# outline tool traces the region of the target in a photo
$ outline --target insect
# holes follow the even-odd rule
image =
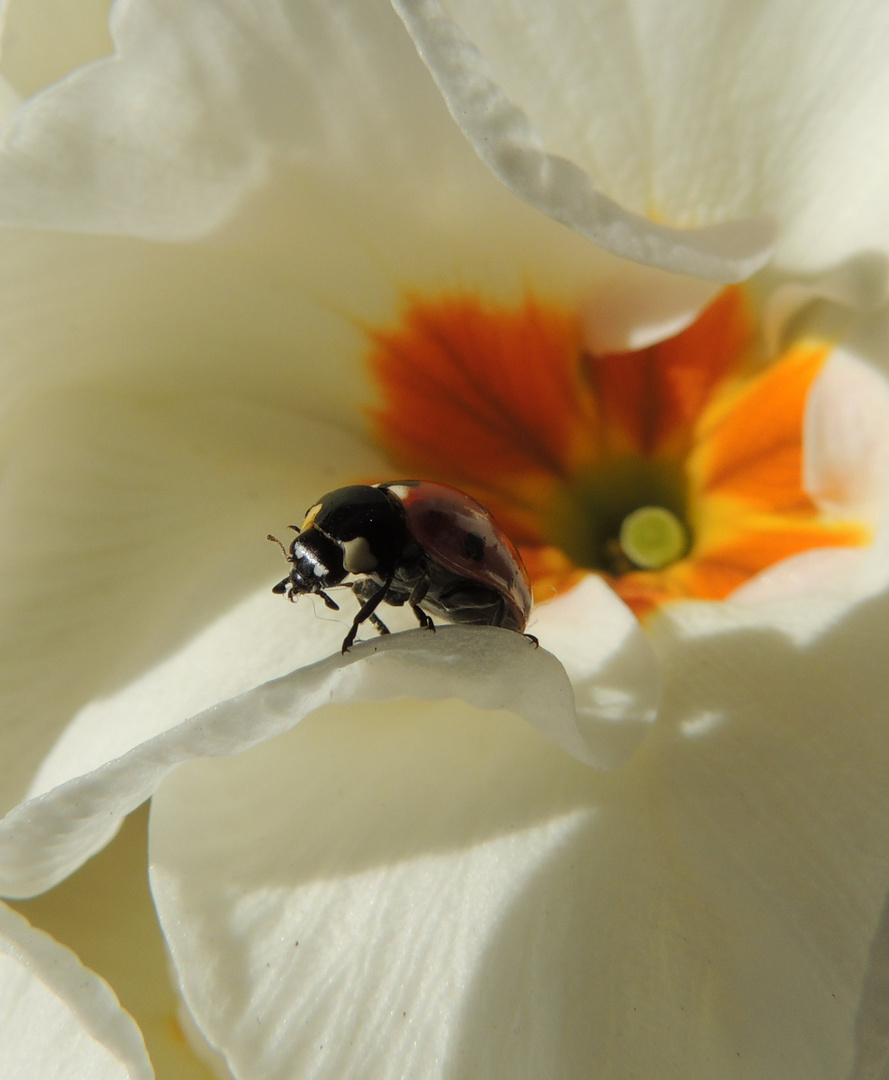
[[[336,587],[350,587],[362,605],[342,643],[343,654],[349,650],[362,623],[369,621],[381,635],[390,632],[375,611],[382,602],[398,607],[408,604],[422,628],[435,629],[429,612],[456,623],[502,627],[523,633],[531,607],[531,593],[527,574],[517,550],[482,505],[466,494],[447,485],[425,481],[405,480],[372,485],[356,485],[339,488],[321,497],[307,512],[301,527],[291,526],[298,534],[288,549],[271,534],[268,539],[280,545],[292,569],[272,590],[293,600],[306,593],[317,594],[330,609],[340,610],[326,590]]]

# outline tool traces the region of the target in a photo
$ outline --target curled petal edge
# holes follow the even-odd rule
[[[0,955],[19,965],[26,978],[38,981],[70,1009],[85,1032],[117,1059],[131,1080],[152,1080],[154,1075],[140,1031],[128,1013],[123,1010],[115,994],[105,981],[84,966],[73,952],[30,924],[21,915],[0,903]],[[78,1064],[69,1058],[67,1065],[73,1069]],[[52,1038],[51,1030],[45,1037]]]
[[[191,758],[231,756],[288,731],[309,714],[325,705],[402,699],[437,700],[456,696],[481,709],[507,709],[529,722],[571,756],[591,766],[606,768],[615,765],[612,748],[606,745],[600,755],[596,718],[577,711],[571,680],[555,656],[512,631],[483,628],[442,627],[434,635],[420,629],[357,645],[347,656],[334,655],[216,705],[142,743],[121,756],[17,806],[0,823],[0,894],[12,897],[31,896],[52,887],[75,870],[113,838],[123,818],[148,798],[175,767]],[[640,741],[655,711],[643,705],[639,716],[628,716],[632,738]]]
[[[523,200],[617,256],[672,272],[725,283],[744,281],[767,264],[774,250],[778,227],[769,215],[756,215],[697,228],[681,229],[660,225],[627,210],[599,191],[587,173],[563,156],[548,154],[542,148],[542,140],[525,113],[505,96],[491,76],[483,56],[444,11],[439,0],[391,0],[441,92],[452,115],[481,158],[510,190]]]

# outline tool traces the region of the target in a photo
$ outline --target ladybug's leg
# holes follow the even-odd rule
[[[351,647],[355,640],[359,625],[370,618],[379,604],[383,601],[392,584],[392,577],[390,576],[379,590],[372,595],[363,605],[356,616],[351,627],[342,644],[342,653],[345,654]]]
[[[316,594],[321,597],[327,607],[332,610],[340,611],[339,605],[325,592],[319,589]]]
[[[413,589],[408,602],[412,610],[419,622],[421,628],[435,630],[435,626],[433,621],[430,616],[419,607],[419,605],[426,595],[430,586],[430,580],[428,575],[424,575],[417,582]]]
[[[390,633],[389,629],[375,613],[371,613],[368,617],[368,619],[381,635],[386,635]]]

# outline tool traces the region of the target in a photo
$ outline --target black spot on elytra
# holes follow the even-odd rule
[[[485,548],[485,542],[482,536],[472,533],[467,533],[464,538],[464,551],[467,557],[476,561],[480,561],[484,558]]]

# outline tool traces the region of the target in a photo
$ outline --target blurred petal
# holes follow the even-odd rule
[[[714,604],[683,604],[658,620],[654,636],[667,679],[660,719],[624,770],[608,775],[583,769],[508,717],[453,705],[329,710],[281,739],[233,759],[191,763],[162,785],[152,805],[152,883],[186,998],[210,1042],[224,1049],[243,1075],[390,1078],[421,1072],[425,1077],[604,1078],[731,1075],[735,1078],[845,1076],[852,1062],[855,1017],[869,950],[889,883],[884,837],[889,823],[889,771],[883,634],[889,601],[885,594],[844,613],[837,603],[787,606],[768,615]]]
[[[807,490],[820,505],[839,515],[877,521],[886,503],[889,484],[889,379],[842,348],[837,348],[814,384],[806,406],[804,482]]]
[[[78,0],[75,5],[68,0],[6,0],[3,11],[2,44],[0,51],[0,72],[24,98],[29,96],[61,78],[77,67],[110,53],[113,47],[108,27],[109,0]]]
[[[386,130],[389,148],[399,155],[401,126],[430,95],[421,91],[426,76],[398,34],[397,20],[380,4],[330,5],[308,2],[290,6],[254,5],[241,0],[170,2],[163,0],[128,0],[113,6],[111,24],[116,54],[75,73],[68,80],[29,100],[8,128],[0,171],[3,180],[0,218],[8,223],[53,226],[169,238],[191,237],[208,231],[227,218],[237,204],[266,179],[274,153],[306,164],[316,175],[335,160],[344,166],[358,145],[373,145]],[[400,72],[389,89],[369,75],[377,71]]]
[[[884,118],[889,97],[886,26],[879,0],[869,0],[855,8],[798,0],[759,4],[754,12],[744,0],[719,4],[690,0],[668,5],[562,0],[545,8],[522,0],[482,5],[460,0],[395,0],[454,115],[485,160],[523,197],[612,250],[666,267],[726,281],[750,274],[768,253],[769,236],[762,215],[778,223],[777,264],[798,271],[816,271],[863,251],[880,252],[883,278],[889,239],[889,214],[883,192],[889,139]]]
[[[109,985],[82,965],[75,954],[42,932],[31,927],[26,920],[4,905],[0,905],[0,1041],[4,1077],[13,1080],[63,1076],[78,1080],[150,1080],[154,1076],[140,1032],[129,1015],[120,1006]]]
[[[180,998],[171,975],[166,944],[160,930],[148,884],[147,855],[148,805],[128,817],[112,844],[59,886],[36,898],[11,905],[31,923],[75,951],[82,961],[112,986],[126,1010],[139,1025],[158,1080],[210,1080],[211,1076],[230,1076],[215,1064],[213,1073],[203,1061],[210,1049],[204,1044],[187,1043],[183,1029],[187,1027]],[[44,1074],[33,1074],[34,1080],[42,1079]]]
[[[564,666],[573,686],[578,722],[589,744],[596,747],[597,763],[604,768],[616,768],[635,750],[646,730],[656,719],[660,688],[660,673],[649,641],[637,619],[601,578],[589,574],[571,591],[534,608],[528,630],[539,638],[541,645],[555,654]]]
[[[859,584],[866,571],[867,552],[859,548],[817,548],[783,559],[755,576],[731,593],[731,601],[754,603],[803,595],[824,590],[836,595],[857,593]]]

